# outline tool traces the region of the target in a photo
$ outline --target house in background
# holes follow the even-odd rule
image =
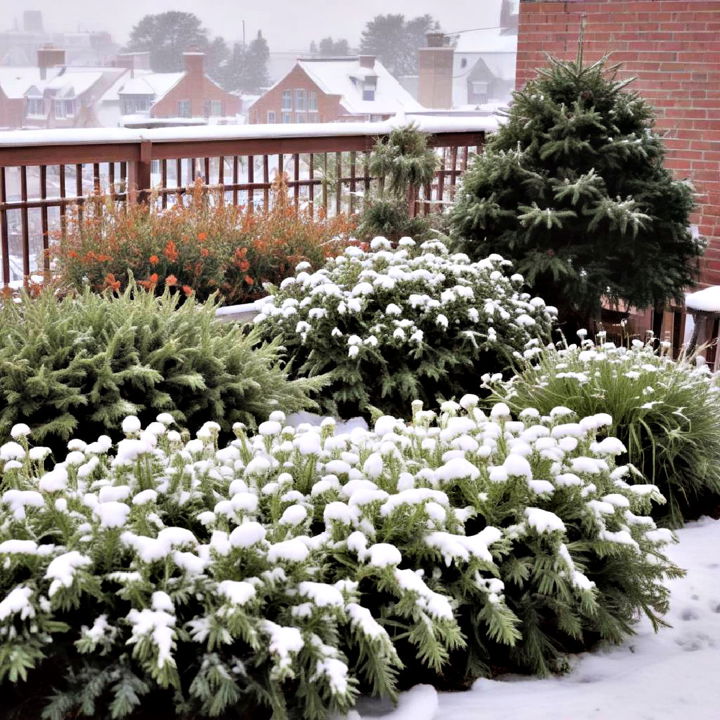
[[[118,64],[124,65],[129,72],[108,91],[102,100],[102,115],[106,125],[141,124],[146,120],[176,119],[180,122],[194,120],[198,122],[216,121],[220,118],[235,118],[240,111],[240,97],[224,90],[204,73],[204,53],[192,51],[183,53],[185,71],[169,73],[156,73],[149,71],[148,53],[135,53],[118,56]]]
[[[294,68],[255,102],[249,109],[249,123],[289,123],[384,120],[397,114],[422,110],[421,106],[400,84],[374,56],[362,56],[333,58],[323,57],[298,59]]]
[[[102,96],[126,71],[122,68],[104,67],[67,67],[64,50],[56,47],[43,47],[37,51],[37,67],[14,67],[0,66],[0,128],[27,128],[97,127],[101,124],[96,113],[96,106]]]
[[[514,88],[517,45],[517,34],[505,34],[494,31],[480,30],[457,34],[453,46],[452,101],[454,107],[472,106],[480,104],[508,102]]]
[[[157,124],[203,124],[209,122],[236,122],[241,103],[237,95],[225,91],[204,74],[204,54],[197,52],[185,52],[185,71],[174,73],[153,73],[149,68],[147,53],[133,53],[116,57],[115,66],[99,67],[67,67],[63,48],[45,47],[38,51],[37,67],[0,67],[0,128],[114,127],[126,124],[140,125]]]
[[[517,43],[517,25],[518,17],[512,0],[503,0],[498,27],[462,31],[448,35],[439,32],[427,33],[427,46],[418,50],[418,77],[403,78],[403,84],[415,93],[420,103],[427,108],[463,111],[492,111],[509,102],[514,87]]]

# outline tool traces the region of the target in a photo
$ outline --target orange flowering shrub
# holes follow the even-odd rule
[[[308,210],[297,210],[289,200],[284,179],[274,182],[272,208],[266,212],[225,204],[197,182],[182,202],[164,210],[151,203],[144,205],[121,205],[104,196],[95,197],[85,204],[82,212],[70,213],[65,234],[58,234],[51,250],[60,279],[64,284],[78,288],[86,284],[98,291],[109,289],[119,292],[125,289],[131,276],[144,288],[159,294],[167,287],[186,295],[194,294],[202,301],[217,290],[227,304],[248,302],[264,294],[263,282],[278,283],[292,274],[298,262],[307,261],[317,269],[328,257],[336,255],[349,243],[356,223],[346,216],[312,218]]]

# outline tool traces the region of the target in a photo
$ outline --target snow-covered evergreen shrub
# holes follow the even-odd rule
[[[495,251],[512,260],[535,293],[559,308],[559,318],[566,330],[587,327],[600,316],[603,297],[632,306],[662,308],[672,298],[682,302],[686,288],[694,284],[704,244],[691,236],[690,219],[693,208],[693,192],[688,183],[675,180],[665,162],[663,139],[655,126],[655,110],[643,97],[627,88],[631,81],[617,78],[618,66],[611,66],[606,58],[584,65],[581,46],[576,60],[550,59],[522,89],[515,92],[507,117],[466,172],[451,215],[455,248],[477,259]]]
[[[664,522],[676,527],[714,508],[720,499],[720,389],[706,368],[684,360],[675,361],[666,354],[667,346],[656,354],[652,344],[634,340],[631,347],[618,347],[606,341],[600,332],[600,342],[597,346],[590,339],[583,339],[580,346],[547,350],[528,359],[526,370],[508,381],[492,383],[497,398],[518,410],[531,404],[542,412],[548,412],[558,404],[564,405],[581,417],[602,411],[609,413],[613,420],[607,431],[617,437],[627,446],[626,459],[636,467],[644,478],[637,481],[655,483],[668,501],[667,508],[661,507],[655,512]]]
[[[45,715],[52,720],[73,716],[126,717],[156,701],[180,716],[216,716],[266,707],[278,718],[324,718],[331,710],[347,710],[359,690],[393,696],[402,666],[414,682],[422,675],[459,682],[501,666],[543,672],[555,666],[557,652],[603,637],[617,639],[631,630],[631,621],[640,610],[656,620],[668,597],[660,579],[678,572],[660,552],[673,537],[644,515],[657,490],[650,486],[627,486],[611,458],[623,449],[617,440],[595,441],[596,430],[610,420],[600,415],[569,424],[557,413],[541,418],[531,412],[514,422],[506,405],[497,405],[488,418],[476,407],[477,397],[465,395],[459,404],[447,403],[438,417],[416,405],[412,423],[384,415],[371,432],[359,429],[335,437],[331,420],[320,428],[287,426],[277,410],[250,438],[240,426],[231,445],[217,449],[219,425],[208,422],[191,441],[180,437],[165,414],[143,429],[135,416],[122,422],[127,437],[114,447],[107,436],[90,443],[72,440],[65,461],[45,468],[46,449],[27,446],[27,427],[14,427],[13,440],[0,447],[0,689],[5,707],[52,693]]]
[[[288,380],[277,359],[277,343],[258,348],[257,337],[245,337],[241,329],[215,320],[216,303],[198,304],[191,297],[180,307],[178,298],[167,291],[160,298],[131,287],[121,294],[97,296],[88,291],[59,299],[48,289],[37,297],[24,295],[0,308],[0,442],[8,440],[11,427],[20,421],[31,426],[34,439],[60,449],[74,433],[86,438],[108,433],[116,437],[120,421],[129,414],[136,414],[147,423],[159,412],[170,412],[181,425],[195,431],[206,421],[217,418],[228,433],[234,421],[254,423],[265,419],[274,408],[290,410],[308,406],[307,391],[320,387],[316,381]]]
[[[330,259],[322,270],[310,274],[302,263],[295,278],[288,278],[264,300],[256,322],[267,338],[280,338],[292,358],[295,374],[313,376],[332,371],[332,384],[316,399],[325,411],[345,418],[368,411],[370,405],[392,414],[405,414],[415,398],[434,404],[437,397],[458,397],[478,385],[482,373],[506,370],[521,351],[548,338],[554,314],[543,301],[521,292],[522,276],[503,274],[508,264],[497,254],[474,264],[463,254],[450,255],[441,241],[428,241],[417,247],[411,238],[402,238],[394,251],[386,238],[374,238],[368,251],[350,246],[341,257]]]

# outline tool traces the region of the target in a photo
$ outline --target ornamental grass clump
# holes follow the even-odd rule
[[[0,309],[0,442],[8,439],[13,424],[21,422],[31,426],[35,439],[56,449],[64,449],[66,441],[77,434],[90,437],[105,433],[117,438],[119,422],[128,414],[136,414],[145,422],[161,411],[168,412],[183,426],[195,431],[210,418],[218,418],[227,433],[235,420],[251,424],[264,420],[275,407],[290,410],[314,405],[306,393],[319,388],[323,381],[288,380],[277,356],[278,342],[260,346],[256,333],[248,336],[239,328],[215,320],[216,302],[201,304],[190,298],[183,304],[167,290],[158,298],[131,285],[124,293],[97,295],[88,290],[59,299],[49,288],[34,298],[24,293],[14,302],[5,302]]]
[[[336,435],[330,419],[320,427],[290,426],[278,410],[251,435],[240,425],[230,445],[218,447],[219,424],[207,422],[192,440],[174,429],[171,415],[163,414],[144,428],[135,416],[122,421],[125,438],[116,445],[105,435],[92,442],[73,439],[63,462],[49,463],[47,448],[29,446],[27,426],[16,426],[0,451],[0,683],[4,709],[57,720],[69,717],[138,717],[139,711],[170,717],[264,717],[318,720],[349,709],[359,692],[394,697],[397,689],[422,679],[454,687],[501,669],[546,673],[562,666],[562,652],[584,648],[600,639],[621,640],[641,611],[658,624],[669,594],[661,579],[680,574],[661,552],[673,535],[645,515],[658,493],[653,486],[629,486],[612,460],[624,447],[612,437],[597,442],[595,433],[611,421],[603,413],[569,424],[561,409],[545,417],[530,409],[514,421],[503,403],[484,415],[475,396],[464,396],[459,403],[447,402],[438,415],[415,404],[412,422],[382,415],[372,429]]]
[[[656,514],[665,523],[678,528],[685,521],[716,510],[720,500],[720,389],[705,366],[699,367],[684,359],[675,361],[666,354],[667,346],[658,355],[652,344],[634,340],[631,347],[618,347],[604,340],[601,332],[599,345],[583,338],[581,345],[547,350],[528,360],[526,369],[508,381],[493,384],[496,399],[501,399],[517,410],[531,404],[544,413],[561,403],[580,417],[603,410],[613,418],[607,431],[621,440],[627,447],[626,459],[639,471],[638,481],[655,483],[667,499],[667,506],[657,508]]]
[[[329,260],[321,270],[314,272],[301,263],[295,278],[288,278],[263,301],[256,323],[266,338],[279,338],[288,352],[295,374],[311,376],[331,372],[332,382],[317,399],[324,411],[344,417],[369,412],[370,406],[395,414],[407,413],[410,403],[417,398],[434,405],[437,397],[461,396],[468,387],[478,387],[482,373],[507,370],[527,347],[548,341],[554,310],[521,290],[522,276],[506,276],[507,263],[497,254],[474,264],[464,254],[451,255],[440,241],[427,241],[418,247],[411,238],[402,238],[396,250],[385,238],[374,238],[368,251],[349,246],[343,255]]]

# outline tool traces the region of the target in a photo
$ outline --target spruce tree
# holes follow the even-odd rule
[[[451,218],[456,248],[479,260],[494,251],[513,261],[537,295],[556,306],[567,333],[598,319],[603,295],[612,302],[623,301],[640,308],[661,306],[672,298],[681,299],[683,290],[693,283],[703,246],[690,235],[689,217],[693,204],[691,188],[684,182],[674,180],[663,164],[665,150],[654,125],[654,110],[640,95],[625,88],[632,81],[617,79],[618,66],[608,66],[606,58],[589,65],[583,63],[582,48],[572,62],[549,58],[549,65],[515,95],[506,120],[467,173]]]

